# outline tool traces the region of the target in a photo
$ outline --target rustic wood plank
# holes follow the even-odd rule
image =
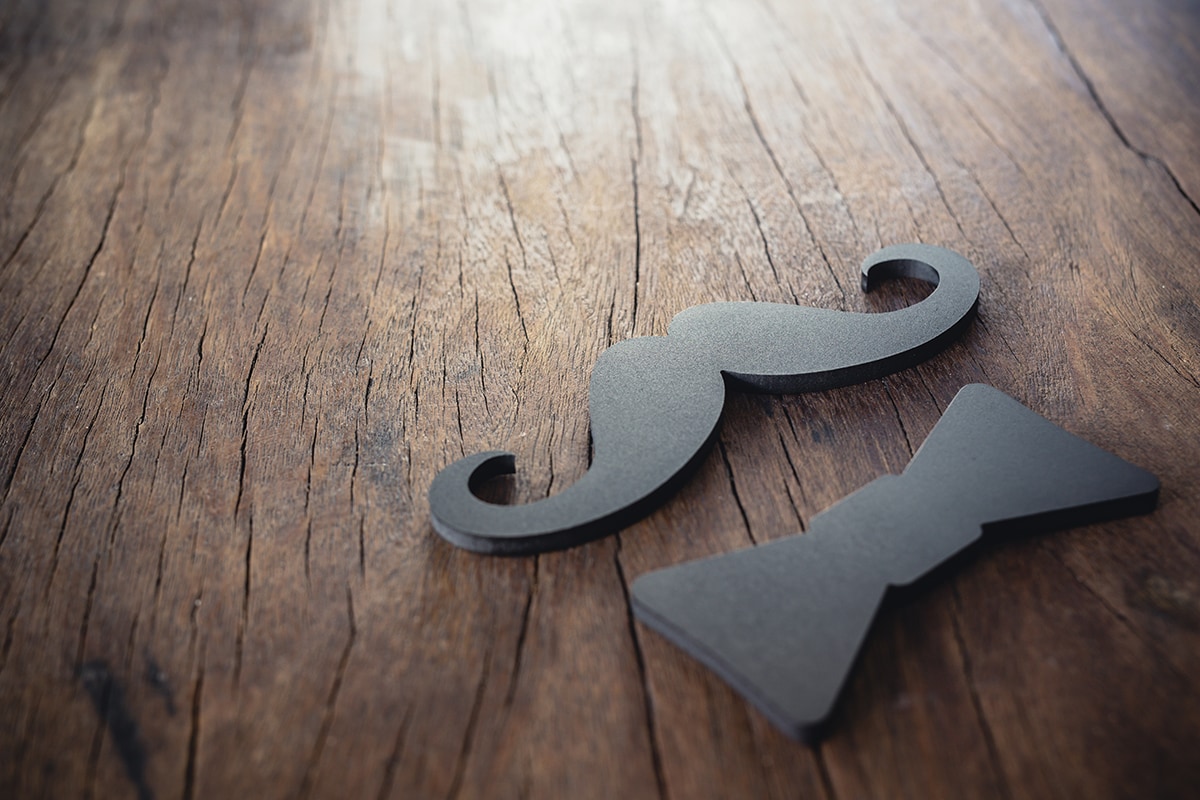
[[[1200,250],[1196,13],[1177,0],[989,0],[958,8],[930,2],[432,3],[60,2],[0,7],[0,619],[0,794],[6,796],[733,797],[1183,796],[1200,778],[1193,752],[1200,737],[1200,560],[1197,434]],[[984,547],[959,570],[891,604],[872,633],[827,742],[812,750],[787,741],[717,678],[631,619],[628,582],[650,569],[791,534],[844,494],[907,462],[957,388],[984,380],[1163,479],[1162,505],[1152,516]],[[881,382],[799,397],[734,396],[716,449],[676,499],[622,534],[571,551],[521,559],[488,559],[453,549],[430,530],[425,490],[439,468],[465,453],[505,446],[519,455],[510,497],[533,500],[575,482],[588,467],[587,378],[598,353],[625,337],[660,334],[683,307],[718,299],[751,299],[859,310],[896,309],[927,291],[909,282],[866,297],[856,290],[856,264],[877,246],[914,239],[956,248],[980,267],[983,283],[979,322],[941,357]]]

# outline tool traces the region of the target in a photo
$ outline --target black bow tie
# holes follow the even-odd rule
[[[908,585],[985,534],[1060,528],[1149,511],[1156,505],[1159,483],[1153,475],[1059,428],[994,388],[971,384],[960,391],[902,474],[883,476],[814,517],[808,533],[644,575],[632,584],[633,609],[639,618],[712,668],[759,708],[787,734],[808,742],[820,735],[820,723],[828,717],[887,587]]]

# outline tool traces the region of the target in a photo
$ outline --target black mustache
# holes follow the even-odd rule
[[[881,477],[814,517],[807,534],[642,575],[632,584],[631,599],[636,616],[716,671],[790,736],[807,742],[818,738],[888,587],[909,585],[987,533],[1043,531],[1147,512],[1155,507],[1159,486],[1155,476],[1061,429],[994,388],[974,384],[960,391],[902,474]]]
[[[937,285],[923,301],[893,312],[867,314],[761,302],[723,302],[690,307],[672,318],[667,336],[634,338],[611,346],[598,359],[590,381],[589,404],[594,460],[583,478],[557,495],[525,505],[493,505],[477,498],[471,488],[490,478],[515,471],[513,454],[496,451],[468,456],[444,468],[429,489],[432,524],[440,535],[462,548],[493,554],[525,554],[569,547],[610,534],[646,515],[681,485],[715,441],[728,383],[736,388],[773,393],[790,393],[822,390],[877,378],[919,363],[940,351],[964,330],[975,313],[980,276],[966,259],[950,250],[927,245],[909,244],[886,247],[866,259],[861,268],[862,290],[869,291],[884,279],[901,276],[919,278]]]

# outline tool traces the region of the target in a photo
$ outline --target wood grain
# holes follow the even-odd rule
[[[1200,430],[1200,149],[1200,12],[1187,0],[980,0],[971,4],[734,0],[527,2],[15,0],[0,7],[0,795],[7,797],[1002,797],[1185,797],[1200,782],[1200,469],[1194,453]],[[957,389],[972,380],[994,384],[1056,422],[1159,475],[1164,493],[1154,515],[985,547],[959,571],[887,609],[872,632],[825,745],[811,750],[786,740],[713,675],[631,619],[627,585],[646,570],[791,534],[844,494],[906,463]],[[863,297],[853,276],[863,256],[903,240],[950,246],[973,260],[984,278],[978,323],[941,357],[886,380],[813,395],[732,398],[718,447],[676,499],[618,536],[539,558],[491,559],[453,549],[431,531],[425,492],[435,472],[462,454],[504,446],[519,455],[514,498],[536,499],[576,481],[588,466],[587,379],[598,353],[623,338],[662,333],[673,314],[700,301],[752,299],[859,310],[895,309],[923,295],[913,284]]]

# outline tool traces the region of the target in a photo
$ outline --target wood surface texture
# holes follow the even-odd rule
[[[1200,479],[1200,8],[1194,0],[845,0],[501,2],[8,0],[0,15],[0,797],[191,798],[1155,798],[1190,797],[1200,783]],[[988,382],[1074,432],[1159,475],[1164,491],[1153,515],[984,546],[958,570],[891,605],[877,620],[823,746],[810,749],[784,738],[718,678],[630,617],[627,586],[643,571],[799,532],[814,514],[883,473],[901,470],[956,391],[967,382]],[[597,356],[614,341],[664,332],[674,313],[702,301],[752,299],[856,310],[896,309],[923,296],[915,281],[862,296],[856,267],[875,248],[909,240],[947,246],[972,259],[983,277],[979,318],[963,339],[929,362],[885,380],[807,396],[732,396],[718,445],[680,495],[626,532],[563,553],[505,560],[459,551],[433,534],[425,492],[437,470],[464,454],[501,447],[518,453],[513,499],[536,499],[578,480],[588,465],[587,381]]]

